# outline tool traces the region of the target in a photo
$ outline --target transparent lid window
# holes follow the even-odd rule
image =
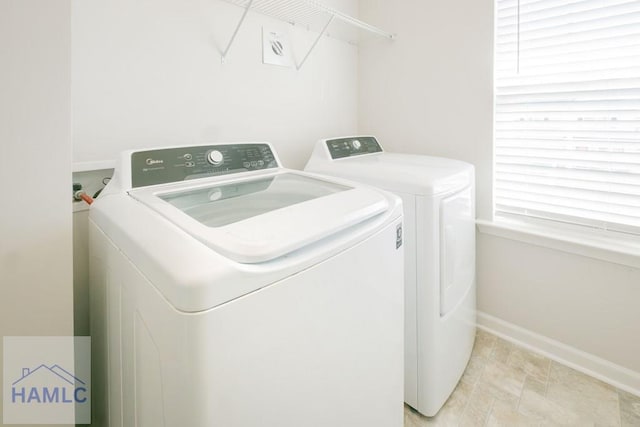
[[[157,196],[208,227],[220,227],[293,205],[350,189],[345,186],[313,178],[288,173],[255,180],[211,186],[182,192],[162,194]]]

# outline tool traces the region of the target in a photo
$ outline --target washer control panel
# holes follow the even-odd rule
[[[226,144],[159,149],[134,152],[131,156],[131,175],[133,188],[182,181],[192,179],[279,167],[276,158],[270,146],[264,143],[247,143],[245,144]]]
[[[333,139],[325,141],[332,159],[336,159],[374,153],[383,151],[375,137],[369,136],[365,136],[361,137],[354,137]]]

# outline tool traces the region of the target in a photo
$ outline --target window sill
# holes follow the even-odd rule
[[[495,236],[592,258],[635,268],[640,268],[640,237],[615,233],[600,232],[596,230],[567,228],[551,225],[499,219],[494,221],[476,220],[478,230],[482,233]]]

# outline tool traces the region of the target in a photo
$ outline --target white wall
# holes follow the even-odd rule
[[[547,248],[487,234],[482,234],[478,246],[478,278],[481,288],[478,298],[478,306],[484,312],[524,328],[640,373],[640,310],[636,307],[640,297],[640,269]]]
[[[315,140],[328,135],[353,133],[357,126],[357,48],[344,42],[325,37],[300,71],[262,64],[262,24],[289,34],[299,62],[317,34],[250,12],[223,66],[220,53],[228,41],[243,9],[218,0],[73,0],[73,110],[74,162],[83,162],[115,159],[117,153],[124,149],[172,144],[181,145],[221,141],[264,140],[275,143],[286,166],[303,167]],[[357,13],[357,0],[334,0],[327,3],[348,13]]]
[[[73,315],[70,188],[71,181],[70,68],[70,2],[65,0],[0,0],[0,183],[3,199],[0,215],[0,336],[23,335],[73,335]]]
[[[492,117],[493,103],[492,60],[494,16],[492,0],[453,0],[389,2],[381,0],[369,0],[360,2],[360,16],[373,24],[398,32],[397,42],[361,50],[359,65],[359,132],[378,135],[388,150],[453,157],[468,161],[476,165],[478,217],[491,221],[492,217]],[[638,269],[479,232],[477,241],[478,261],[478,305],[480,321],[496,331],[534,346],[545,345],[544,351],[640,393],[640,312],[637,307],[640,296],[640,273]]]
[[[491,214],[492,114],[492,61],[493,23],[492,0],[439,0],[435,1],[407,0],[399,3],[380,0],[367,0],[360,3],[360,19],[398,34],[394,43],[367,44],[360,49],[358,123],[360,132],[376,134],[385,148],[395,151],[459,158],[476,165],[478,203],[478,212],[481,217],[489,218]]]

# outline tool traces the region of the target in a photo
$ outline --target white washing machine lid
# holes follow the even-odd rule
[[[352,187],[285,170],[280,170],[266,174],[240,178],[192,183],[184,182],[156,187],[147,187],[130,191],[129,194],[220,254],[234,261],[251,264],[268,261],[294,251],[382,213],[390,207],[387,200],[380,192],[364,187]]]
[[[323,173],[347,178],[378,186],[387,190],[422,195],[437,195],[459,190],[466,187],[472,183],[474,178],[473,166],[464,162],[451,159],[421,155],[381,152],[337,159],[330,159],[327,152],[318,154],[316,149],[305,170],[313,172]]]

